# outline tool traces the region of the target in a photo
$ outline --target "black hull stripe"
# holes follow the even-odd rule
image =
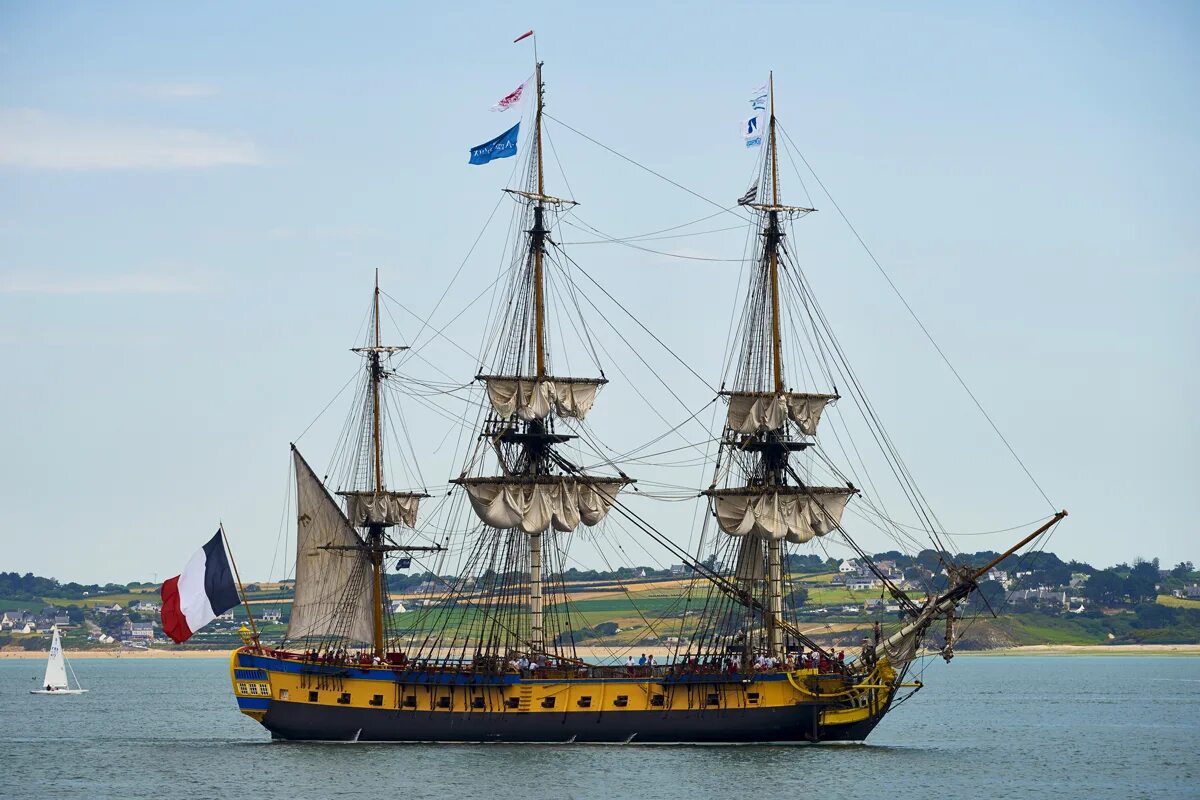
[[[330,707],[272,700],[261,723],[278,739],[320,741],[419,742],[654,743],[779,743],[825,741],[862,741],[878,722],[878,717],[850,725],[814,727],[815,706],[796,706],[779,708],[660,711],[633,711],[588,713],[502,712],[432,712]]]

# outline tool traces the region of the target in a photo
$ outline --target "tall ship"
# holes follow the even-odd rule
[[[515,250],[490,320],[487,354],[475,378],[478,416],[470,431],[465,462],[443,496],[391,485],[384,451],[403,440],[388,421],[404,378],[390,365],[403,348],[383,343],[377,279],[366,340],[356,350],[365,363],[355,413],[342,433],[347,451],[334,457],[341,484],[329,487],[293,445],[297,526],[294,600],[284,640],[266,643],[254,632],[231,657],[230,676],[239,708],[279,739],[426,742],[798,743],[864,740],[891,709],[922,687],[910,674],[936,632],[945,658],[951,657],[958,610],[989,569],[1044,533],[1066,515],[1061,511],[986,566],[956,564],[924,502],[872,411],[864,415],[906,495],[929,525],[921,545],[937,550],[944,581],[918,594],[877,565],[841,523],[847,507],[879,505],[821,445],[821,421],[844,395],[861,393],[791,248],[792,223],[814,209],[784,203],[779,179],[780,145],[772,85],[765,93],[763,141],[751,189],[731,209],[750,226],[740,309],[720,386],[696,401],[716,402],[725,413],[705,452],[712,479],[690,493],[705,511],[696,547],[688,547],[689,533],[658,529],[641,507],[655,500],[597,438],[587,422],[607,381],[598,363],[579,375],[566,367],[566,333],[585,339],[575,268],[556,232],[575,202],[547,193],[544,162],[544,88],[541,62],[536,62],[532,127],[513,189]],[[588,618],[576,609],[567,578],[572,545],[581,535],[616,560],[623,547],[611,527],[687,565],[679,600],[646,627],[657,631],[667,655],[635,664],[629,647],[593,648]],[[835,649],[803,625],[793,575],[797,559],[826,536],[846,544],[874,574],[900,613],[852,646]],[[388,586],[388,563],[447,556],[455,548],[456,572],[396,615]],[[438,503],[439,524],[423,531],[423,503]],[[912,546],[921,535],[895,529]]]

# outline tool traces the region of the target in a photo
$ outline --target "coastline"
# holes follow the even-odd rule
[[[1186,656],[1200,657],[1200,644],[1056,645],[1030,645],[975,651],[956,651],[955,656],[973,657],[1070,656]],[[91,649],[68,652],[69,659],[162,659],[229,658],[233,650],[206,649],[202,650],[166,649],[132,650],[128,649]],[[663,648],[648,648],[608,649],[581,647],[576,650],[581,658],[604,658],[618,653],[622,659],[631,654],[637,657],[642,653],[653,654],[656,659],[666,659],[671,652]],[[49,655],[47,651],[0,650],[0,660],[44,660]]]
[[[66,650],[67,660],[102,659],[156,659],[223,658],[228,659],[233,650],[154,650],[112,649],[108,650],[91,649],[87,650]],[[44,660],[48,657],[48,651],[30,651],[0,650],[0,660],[27,660],[31,659]]]
[[[1017,656],[1079,656],[1083,655],[1130,656],[1200,656],[1200,644],[1159,644],[1075,645],[1049,644],[1045,645],[1028,645],[977,651],[955,651],[956,656],[1010,657]]]

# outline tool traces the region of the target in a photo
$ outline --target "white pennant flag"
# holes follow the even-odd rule
[[[490,111],[504,111],[520,102],[524,89],[529,81],[525,81],[514,90],[504,97],[491,107]]]

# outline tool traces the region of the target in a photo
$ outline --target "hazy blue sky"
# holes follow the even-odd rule
[[[376,267],[389,293],[421,314],[431,310],[495,205],[513,162],[468,168],[466,150],[516,121],[486,109],[531,72],[530,49],[510,39],[536,27],[554,116],[724,204],[744,191],[753,165],[737,130],[750,91],[774,68],[782,123],[1054,501],[1073,513],[1049,547],[1102,565],[1147,556],[1198,560],[1200,429],[1195,409],[1200,361],[1200,13],[1193,3],[805,4],[322,4],[88,4],[0,3],[0,492],[0,568],[92,581],[165,578],[225,519],[245,577],[280,576],[275,556],[288,476],[288,443],[298,437],[358,366],[351,353]],[[859,373],[931,503],[954,532],[1005,529],[1047,514],[1047,506],[1001,448],[824,197],[812,196],[820,212],[798,225],[795,247]],[[713,384],[719,379],[730,309],[737,298],[737,265],[662,257],[621,247],[576,246],[573,256]],[[700,218],[713,208],[654,179],[552,123],[549,129],[583,220],[610,234],[632,235]],[[619,364],[590,421],[617,451],[629,450],[663,429],[627,384],[636,382],[673,422],[687,417],[600,321],[592,326]],[[457,473],[460,433],[419,403],[406,410],[425,480],[435,486]],[[433,320],[444,324],[493,279],[503,253],[503,224],[492,225]],[[641,335],[630,335],[694,411],[710,399],[705,387]],[[739,258],[742,231],[654,243],[677,254]],[[327,464],[348,397],[299,441],[315,465]],[[420,354],[465,383],[478,365],[438,340]],[[683,541],[696,505],[636,503]],[[468,351],[478,350],[486,310],[479,303],[446,331]],[[973,549],[1005,545],[1014,533],[960,539]],[[701,486],[708,476],[678,471],[664,480]],[[399,338],[415,337],[419,323],[399,315]],[[783,180],[797,202],[805,200],[788,167]],[[589,293],[615,322],[621,315],[594,290]],[[411,360],[411,372],[434,376],[427,364]],[[555,168],[550,189],[568,194]]]

